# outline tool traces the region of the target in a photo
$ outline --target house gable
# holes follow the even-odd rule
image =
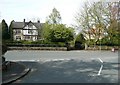
[[[37,30],[38,29],[34,24],[34,22],[33,24],[30,20],[30,22],[26,23],[24,27],[23,26],[23,30]]]

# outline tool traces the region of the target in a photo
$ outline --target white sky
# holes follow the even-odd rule
[[[62,19],[62,23],[70,25],[75,20],[73,19],[75,14],[80,7],[84,0],[83,1],[79,0],[0,0],[0,14],[1,20],[4,19],[5,19],[8,24],[13,20],[18,21],[23,21],[24,17],[27,20],[33,20],[33,18],[39,18],[41,22],[45,22],[47,16],[50,15],[51,12],[54,7],[60,12]]]
[[[12,20],[19,21],[23,21],[24,17],[27,21],[29,20],[33,20],[34,17],[35,19],[39,18],[41,22],[45,22],[47,16],[51,13],[53,8],[55,7],[60,13],[62,18],[62,23],[65,24],[70,25],[74,23],[74,17],[76,13],[77,12],[78,12],[82,5],[86,0],[0,0],[0,20],[5,19],[8,25],[9,25],[9,24]],[[99,1],[97,0],[88,0],[91,1]],[[35,21],[37,21],[36,19]]]

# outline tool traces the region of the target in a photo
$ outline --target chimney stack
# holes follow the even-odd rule
[[[25,18],[24,21],[25,23]]]
[[[38,22],[39,23],[40,23],[39,19]]]

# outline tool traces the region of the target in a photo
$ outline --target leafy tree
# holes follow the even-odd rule
[[[45,40],[50,40],[50,35],[49,37],[51,29],[49,28],[51,28],[51,24],[50,24],[46,22],[43,26],[42,32],[42,36],[44,39]]]
[[[74,32],[73,29],[69,28],[68,29],[65,25],[61,24],[58,24],[60,25],[56,25],[54,29],[51,29],[50,34],[50,38],[52,42],[68,42],[72,40],[73,40],[74,36]]]
[[[68,27],[64,26],[66,25],[60,24],[61,20],[61,17],[59,11],[58,12],[56,8],[53,8],[52,12],[47,19],[46,24],[45,22],[44,29],[42,35],[44,36],[45,40],[48,40],[52,42],[68,42],[72,40],[73,40],[74,36],[74,32],[72,28]]]
[[[4,19],[2,21],[2,39],[4,40],[8,40],[10,37],[8,29],[8,26]]]
[[[56,26],[54,27],[56,28],[52,29],[51,34],[51,41],[56,42],[67,42],[71,40],[73,40],[74,35],[73,37],[73,31],[70,29],[65,27],[65,25],[61,24]]]
[[[3,43],[2,46],[2,55],[3,55],[7,52],[7,48],[6,44]]]
[[[58,12],[56,8],[53,8],[52,12],[47,18],[46,23],[45,23],[43,28],[44,28],[42,31],[42,35],[44,39],[44,40],[51,41],[51,37],[49,36],[51,36],[51,32],[54,30],[51,30],[57,28],[55,26],[58,24],[60,24],[61,18],[59,11]]]
[[[53,42],[67,42],[73,40],[74,36],[74,30],[72,28],[68,27],[68,29],[65,25],[61,24],[58,24],[53,27],[55,28],[50,28],[53,26],[51,24],[45,23],[44,25],[44,29],[42,31],[42,35],[44,39],[45,40]]]
[[[120,36],[119,27],[118,29],[119,25],[118,27],[119,23],[118,19],[119,17],[118,16],[119,10],[119,6],[118,8],[119,4],[118,2],[113,2],[115,3],[112,2],[108,4],[109,12],[110,15],[108,16],[109,18],[109,20],[107,32],[109,37],[110,45],[117,45],[120,43],[118,41]]]
[[[10,24],[9,28],[10,40],[13,40],[13,29],[12,24],[14,21],[13,19]]]
[[[59,24],[61,21],[61,17],[59,11],[55,8],[53,8],[52,12],[48,17],[47,22],[51,24]]]

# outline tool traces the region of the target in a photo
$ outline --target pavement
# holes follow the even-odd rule
[[[28,73],[30,70],[30,68],[28,68],[23,64],[16,62],[10,62],[10,66],[8,66],[7,70],[2,71],[2,83],[3,85],[12,83],[13,82],[23,77],[28,74]]]

